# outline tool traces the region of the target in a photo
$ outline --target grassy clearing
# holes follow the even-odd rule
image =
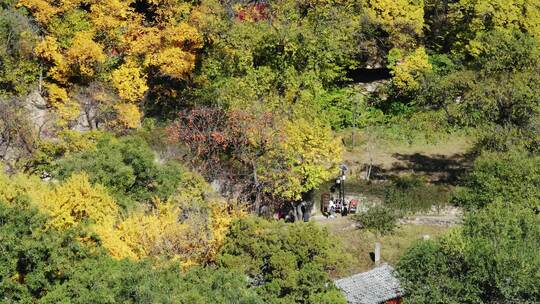
[[[372,179],[382,178],[388,174],[398,175],[415,173],[425,175],[429,180],[437,181],[447,176],[449,172],[453,172],[468,165],[468,153],[474,141],[472,136],[464,134],[456,134],[434,142],[418,141],[410,143],[399,140],[386,139],[378,135],[367,135],[363,132],[356,135],[358,136],[357,145],[353,148],[348,148],[344,153],[344,159],[351,169],[351,176],[359,178],[364,178],[366,171],[366,167],[371,161],[373,165]]]
[[[428,183],[413,193],[395,193],[392,197],[399,208],[405,202],[416,201],[420,199],[427,202],[436,200],[447,203],[449,194],[458,180],[470,168],[473,158],[470,152],[475,140],[475,130],[452,131],[440,126],[435,122],[421,119],[414,119],[410,122],[404,121],[398,123],[366,128],[356,131],[354,141],[356,146],[352,147],[352,130],[344,131],[341,135],[347,148],[344,154],[344,160],[350,169],[345,185],[346,194],[357,194],[373,202],[383,202],[386,194],[392,185],[391,179],[403,176],[415,176]],[[341,269],[332,274],[335,277],[342,277],[372,269],[374,265],[369,254],[373,251],[376,238],[374,234],[365,230],[357,229],[355,223],[348,218],[325,219],[319,216],[315,218],[319,224],[327,228],[336,241],[341,243],[350,260],[346,265],[342,265]],[[394,265],[415,240],[420,240],[425,235],[435,238],[449,229],[448,226],[417,224],[402,224],[395,233],[381,238],[382,247],[381,260]],[[373,165],[371,181],[365,181],[366,167],[371,161]],[[328,191],[332,181],[321,186],[318,193]],[[429,125],[421,125],[426,121]]]
[[[344,250],[350,257],[350,262],[346,265],[342,265],[340,270],[331,274],[335,277],[342,277],[369,270],[373,268],[374,264],[371,259],[370,254],[373,250],[376,239],[375,235],[368,231],[355,228],[354,222],[347,218],[339,217],[335,219],[318,221],[320,225],[327,228],[336,241],[341,243]],[[381,242],[382,246],[381,257],[382,262],[386,262],[393,265],[397,262],[399,258],[414,241],[421,239],[423,235],[429,235],[431,238],[439,236],[449,229],[450,227],[430,225],[402,225],[393,234],[381,238]]]

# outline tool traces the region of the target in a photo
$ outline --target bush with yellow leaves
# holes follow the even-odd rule
[[[61,125],[65,124],[69,121],[75,120],[79,116],[80,112],[79,104],[69,97],[67,92],[65,88],[59,86],[53,83],[46,83],[45,87],[48,93],[47,99],[50,106],[56,110],[56,112],[59,116]]]
[[[64,229],[81,223],[85,223],[99,225],[113,225],[119,214],[119,209],[117,204],[104,187],[100,185],[91,185],[88,175],[83,172],[71,176],[68,180],[41,195],[39,204],[39,208],[51,216],[50,225],[59,229]]]
[[[209,187],[200,176],[188,172],[184,177],[184,183],[181,191],[166,202],[155,199],[152,207],[142,208],[132,213],[124,220],[117,225],[118,237],[130,248],[132,253],[138,258],[153,257],[165,258],[178,261],[185,267],[207,263],[213,261],[224,242],[226,234],[233,221],[244,214],[240,208],[234,207],[216,197],[208,197]],[[115,248],[107,248],[111,253]],[[126,256],[114,256],[119,259]]]
[[[229,228],[234,220],[244,215],[240,208],[234,208],[218,197],[209,197],[209,187],[200,176],[190,173],[184,176],[185,182],[181,191],[170,199],[163,202],[156,198],[151,205],[143,206],[125,216],[121,215],[120,208],[104,187],[91,184],[85,172],[74,174],[64,182],[56,185],[44,182],[35,177],[20,175],[10,177],[0,173],[0,200],[15,204],[18,197],[25,196],[42,212],[48,215],[47,225],[52,228],[63,230],[76,226],[81,227],[94,234],[99,238],[101,244],[114,259],[143,259],[148,257],[178,262],[185,268],[213,261],[224,242]]]
[[[412,52],[403,54],[405,51],[398,49],[392,49],[388,55],[390,63],[391,75],[393,76],[392,81],[393,85],[400,91],[407,92],[412,92],[421,88],[421,77],[433,68],[429,62],[429,58],[424,47],[419,47]]]
[[[116,70],[112,72],[111,77],[112,85],[117,91],[120,98],[129,102],[136,102],[143,99],[144,95],[148,89],[146,82],[146,75],[144,75],[142,69],[133,62],[128,60],[126,63],[122,65]]]

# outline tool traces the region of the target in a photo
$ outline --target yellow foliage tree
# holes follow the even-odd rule
[[[338,138],[334,137],[329,127],[316,119],[299,118],[292,120],[286,120],[282,128],[282,139],[278,141],[265,158],[264,165],[259,168],[260,177],[267,185],[267,190],[279,197],[291,200],[300,200],[302,194],[313,189],[337,173],[342,154],[342,146]]]
[[[371,19],[380,23],[384,30],[390,34],[390,41],[397,47],[405,47],[410,46],[415,43],[411,38],[421,35],[424,25],[424,0],[368,0],[366,12]]]
[[[15,203],[17,197],[26,196],[40,210],[49,216],[48,224],[51,228],[64,229],[83,224],[84,228],[98,236],[103,247],[116,259],[140,259],[149,257],[170,259],[178,261],[185,267],[213,261],[224,242],[227,231],[234,220],[244,214],[240,208],[234,208],[216,196],[209,199],[209,185],[198,175],[187,173],[184,186],[181,191],[167,202],[162,202],[156,199],[152,207],[142,208],[131,212],[125,219],[121,218],[118,205],[102,186],[90,184],[87,174],[83,173],[75,174],[66,181],[55,186],[42,181],[38,178],[21,175],[10,177],[0,172],[0,200],[10,203]]]
[[[71,46],[66,51],[66,56],[68,63],[72,68],[73,74],[78,76],[89,77],[93,76],[99,64],[103,63],[105,61],[106,57],[103,51],[103,46],[93,40],[94,33],[90,32],[77,32],[73,38]]]
[[[432,67],[429,61],[428,55],[423,47],[419,47],[412,52],[404,56],[402,55],[402,51],[398,49],[394,49],[389,53],[391,74],[393,76],[392,81],[398,90],[403,91],[414,91],[420,89],[421,84],[420,79],[424,73],[430,71]]]
[[[113,107],[120,121],[103,125],[122,126],[132,128],[138,125],[136,117],[141,117],[140,113],[136,114],[134,105],[125,105],[142,101],[148,88],[147,79],[148,75],[163,76],[179,79],[186,79],[195,67],[196,53],[203,45],[202,37],[196,28],[188,23],[193,6],[185,0],[145,0],[152,17],[143,10],[134,10],[132,0],[91,1],[75,0],[20,0],[19,5],[28,9],[48,35],[36,46],[35,53],[48,64],[49,69],[47,74],[50,82],[57,83],[71,94],[71,90],[78,86],[85,86],[92,82],[110,80],[119,97],[120,106]],[[118,60],[111,64],[106,59],[110,56]],[[78,26],[73,27],[70,22],[75,22]],[[147,74],[151,70],[159,73]],[[69,16],[78,16],[70,20]],[[84,5],[86,10],[79,9]]]
[[[78,224],[84,222],[97,225],[113,225],[119,213],[118,206],[112,197],[107,193],[106,189],[99,185],[92,186],[87,175],[83,172],[72,176],[65,182],[55,187],[50,191],[44,192],[39,203],[39,207],[51,216],[50,225],[55,228],[64,229]]]
[[[125,28],[129,25],[133,15],[133,9],[127,4],[125,0],[109,0],[94,2],[90,8],[90,18],[95,28],[96,32],[106,33],[110,41],[111,40],[117,42],[122,38],[120,28]]]
[[[478,54],[479,41],[477,39],[477,35],[493,29],[500,30],[520,30],[529,33],[530,35],[540,39],[540,6],[537,1],[529,0],[463,0],[449,4],[449,15],[453,23],[458,24],[463,23],[468,27],[468,31],[461,31],[457,37],[458,42],[457,46],[463,47],[467,51],[473,54]]]
[[[113,106],[117,114],[117,118],[115,122],[116,126],[120,126],[122,128],[126,128],[130,129],[139,127],[141,120],[141,114],[138,108],[135,104],[127,103],[118,103]]]
[[[128,61],[112,72],[111,78],[113,87],[117,90],[119,97],[128,102],[136,102],[143,99],[144,95],[148,89],[146,82],[147,78],[143,73],[142,69],[133,62],[132,61]]]
[[[15,203],[16,198],[20,197],[25,196],[31,199],[36,199],[39,195],[39,194],[49,190],[49,188],[44,184],[41,181],[38,177],[32,176],[30,177],[22,174],[18,174],[10,177],[5,174],[2,169],[0,172],[0,200],[9,203]]]
[[[141,209],[132,213],[117,226],[118,237],[130,250],[137,258],[154,257],[166,257],[170,259],[179,261],[185,267],[213,261],[224,241],[227,232],[234,219],[243,215],[242,209],[232,207],[218,198],[210,199],[207,196],[210,190],[208,184],[198,175],[188,174],[181,191],[167,202],[154,201],[154,207],[150,209]],[[107,248],[112,252],[115,248]]]
[[[165,203],[155,202],[156,207],[151,210],[140,210],[132,213],[125,220],[118,224],[117,231],[118,237],[129,249],[128,254],[132,253],[136,258],[155,257],[164,257],[181,262],[186,267],[212,261],[223,243],[227,232],[233,220],[239,216],[240,212],[231,212],[225,203],[217,201],[194,209],[178,206],[171,202]],[[119,252],[115,247],[108,247],[110,252]],[[128,256],[116,256],[121,259]]]
[[[68,78],[69,74],[69,68],[67,63],[60,51],[61,51],[56,38],[50,36],[46,36],[35,48],[36,55],[52,65],[48,73],[51,78],[56,81],[63,84],[67,83]]]
[[[148,58],[145,62],[147,65],[159,67],[161,73],[166,76],[182,79],[194,68],[195,60],[195,56],[188,52],[183,51],[181,48],[175,47],[171,47],[159,51],[158,53],[148,57]]]
[[[103,46],[93,40],[94,33],[90,32],[77,32],[74,36],[71,42],[71,46],[66,49],[61,49],[56,38],[49,36],[45,37],[36,47],[35,51],[37,55],[46,61],[51,65],[48,75],[57,82],[63,83],[67,83],[69,76],[76,76],[90,77],[94,75],[99,64],[103,63],[106,58],[103,50]]]
[[[61,7],[56,6],[52,1],[40,0],[20,0],[19,5],[25,7],[31,11],[38,22],[42,23],[46,23],[50,21],[56,15],[62,11]]]
[[[46,83],[44,87],[47,91],[47,98],[49,105],[55,109],[58,114],[60,118],[60,124],[64,124],[68,121],[75,120],[78,116],[80,112],[79,104],[71,99],[68,95],[66,89],[59,86],[53,83]]]

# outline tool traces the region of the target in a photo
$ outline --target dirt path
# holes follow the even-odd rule
[[[462,220],[462,210],[459,208],[451,206],[444,209],[437,213],[419,214],[402,218],[397,222],[401,225],[407,224],[414,225],[423,225],[442,226],[449,227],[461,224]],[[357,227],[353,220],[352,221],[350,216],[344,217],[338,215],[334,218],[330,218],[323,215],[319,212],[311,217],[311,220],[327,225],[345,227],[348,229]]]
[[[453,206],[450,206],[438,212],[436,212],[425,214],[420,214],[412,216],[405,217],[400,219],[399,223],[402,224],[427,225],[448,226],[459,225],[462,221],[462,217],[463,213],[461,209]]]

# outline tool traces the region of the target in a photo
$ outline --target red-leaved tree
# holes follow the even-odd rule
[[[259,179],[259,162],[272,147],[274,142],[280,138],[276,127],[275,129],[276,120],[273,114],[268,112],[258,115],[242,111],[232,111],[226,112],[218,108],[206,107],[201,107],[180,112],[176,121],[168,127],[168,139],[174,143],[179,143],[186,146],[188,150],[188,159],[192,166],[210,181],[219,181],[223,194],[251,203],[254,210],[259,211],[261,206],[277,202],[269,194],[264,192],[264,182]]]

